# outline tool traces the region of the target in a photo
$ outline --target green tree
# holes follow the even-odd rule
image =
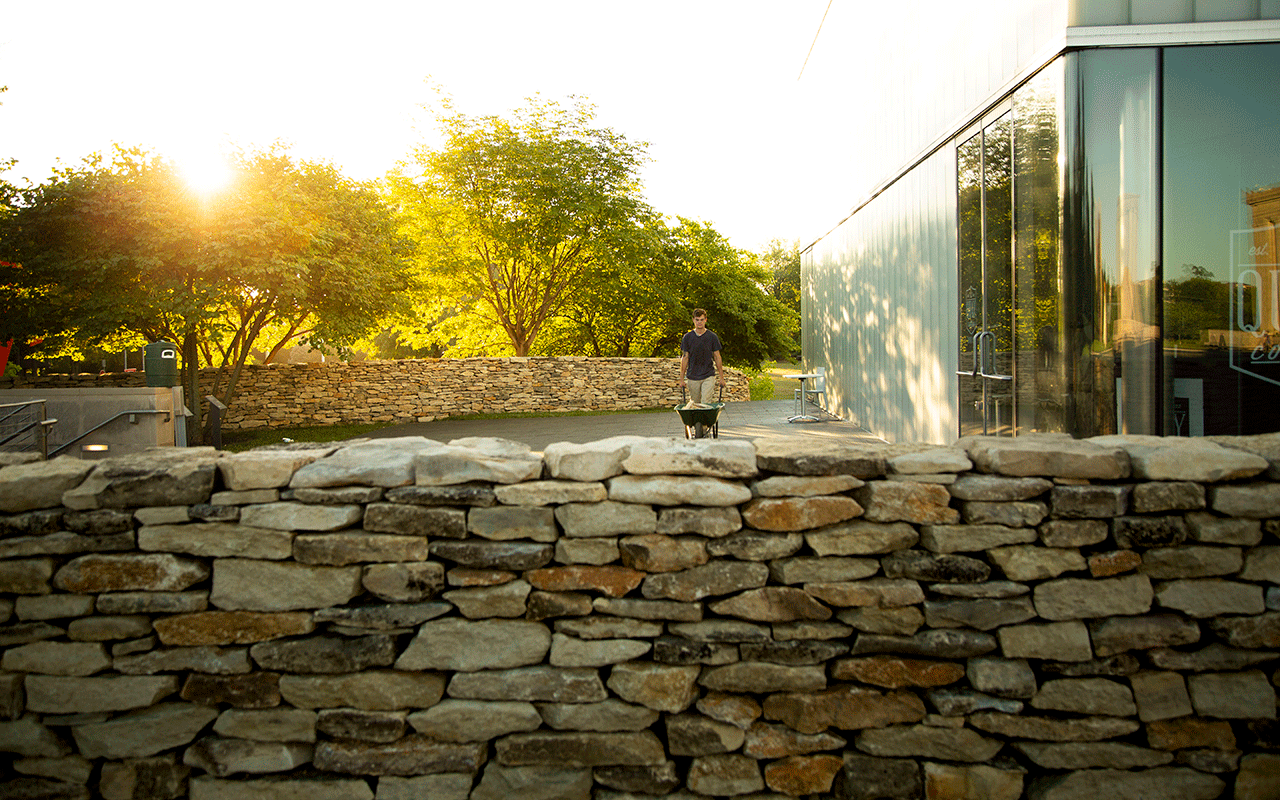
[[[0,222],[0,259],[21,265],[0,299],[6,313],[0,316],[0,338],[41,341],[41,354],[98,345],[123,337],[172,340],[180,345],[189,404],[198,410],[197,371],[202,362],[224,368],[215,395],[231,406],[239,373],[254,346],[274,334],[268,350],[298,340],[331,350],[358,340],[398,306],[408,285],[403,245],[396,234],[394,217],[374,189],[348,181],[328,164],[296,163],[278,149],[237,158],[235,182],[223,195],[207,201],[191,193],[168,162],[135,150],[117,149],[110,163],[95,155],[79,168],[59,170],[50,181],[20,192],[15,210]]]
[[[759,260],[768,277],[767,289],[770,295],[797,314],[801,312],[800,302],[801,292],[800,274],[801,262],[799,241],[787,242],[773,238],[759,256]]]
[[[415,152],[413,169],[407,165],[389,178],[390,194],[407,216],[406,227],[420,244],[416,260],[432,297],[440,299],[423,309],[438,335],[475,344],[497,330],[505,336],[515,356],[528,355],[551,319],[562,312],[573,289],[590,267],[607,263],[610,251],[624,246],[610,238],[633,230],[649,213],[640,191],[638,171],[645,158],[645,147],[607,128],[593,127],[594,107],[580,100],[569,108],[534,97],[508,119],[496,116],[472,117],[454,111],[446,102],[439,122],[446,139],[441,149],[421,148]]]

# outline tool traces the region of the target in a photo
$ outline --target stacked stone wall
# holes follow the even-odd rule
[[[1280,436],[1205,441],[1131,437],[968,439],[953,447],[861,446],[801,439],[691,441],[621,437],[583,445],[553,444],[541,454],[502,440],[395,439],[238,453],[175,449],[99,462],[64,459],[0,467],[0,798],[430,800],[711,798],[954,798],[1062,800],[1113,798],[1276,798],[1280,780],[1277,690],[1280,650]]]
[[[680,401],[679,360],[651,358],[528,357],[524,358],[414,359],[407,360],[246,366],[238,382],[236,397],[222,425],[229,430],[386,422],[396,423],[421,422],[468,414],[605,410],[633,410],[671,406]],[[146,385],[144,373],[87,374],[0,378],[0,389],[84,388]],[[725,400],[749,401],[749,379],[737,370],[727,369]],[[201,402],[212,393],[220,371],[208,368],[200,372]]]

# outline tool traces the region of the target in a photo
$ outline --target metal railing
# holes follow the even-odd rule
[[[17,442],[26,434],[32,433],[32,442],[20,449],[36,449],[45,460],[49,455],[48,446],[50,430],[57,422],[57,418],[46,418],[46,400],[40,399],[0,404],[0,449]],[[22,415],[31,413],[38,405],[38,410],[33,419],[25,420]]]
[[[140,409],[138,410],[122,411],[84,432],[67,442],[61,445],[48,455],[56,456],[91,434],[103,428],[117,419],[128,416],[141,415],[165,415],[166,419],[173,411],[165,409]]]

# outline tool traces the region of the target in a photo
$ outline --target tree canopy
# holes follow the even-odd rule
[[[58,170],[48,182],[18,192],[14,209],[0,221],[0,259],[17,265],[0,289],[0,338],[24,343],[20,356],[57,353],[129,339],[169,339],[181,345],[190,404],[197,398],[194,366],[220,365],[226,374],[215,393],[230,406],[239,372],[253,348],[304,342],[329,350],[356,342],[398,306],[410,281],[394,217],[373,188],[350,182],[328,164],[295,161],[278,149],[236,156],[234,184],[216,198],[200,198],[183,183],[172,163],[136,150],[117,149],[110,159],[95,155],[78,167]]]

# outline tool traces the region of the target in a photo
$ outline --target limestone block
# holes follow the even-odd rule
[[[1066,572],[1086,569],[1086,561],[1078,550],[1027,545],[1011,545],[990,550],[987,554],[991,561],[1000,568],[1008,579],[1014,581],[1041,580],[1056,577]]]
[[[299,467],[294,473],[288,485],[294,488],[321,488],[354,485],[384,487],[398,487],[414,483],[414,460],[419,452],[444,447],[441,443],[422,437],[399,437],[395,438],[368,440],[340,447],[324,457]]]
[[[981,692],[1003,698],[1029,698],[1035,695],[1037,690],[1036,677],[1025,659],[1006,659],[991,657],[970,658],[965,668],[965,674],[973,688]]]
[[[245,525],[210,522],[175,525],[144,525],[137,533],[138,549],[146,551],[182,553],[198,556],[221,558],[232,557],[277,560],[289,558],[292,552],[293,535],[289,532]]]
[[[1275,797],[1275,788],[1280,785],[1280,755],[1267,753],[1248,753],[1241,758],[1239,771],[1235,783],[1235,800],[1264,800]]]
[[[852,520],[804,533],[804,540],[817,556],[847,556],[891,553],[913,547],[919,539],[919,534],[913,526],[905,522],[881,523],[862,520]]]
[[[847,797],[851,800],[916,800],[924,795],[919,765],[915,760],[907,759],[875,758],[847,749],[843,755],[844,766],[839,778],[842,797]]]
[[[1027,624],[1003,627],[997,630],[1001,651],[1006,658],[1032,658],[1059,661],[1087,661],[1093,657],[1088,630],[1080,620],[1046,624]]]
[[[223,454],[210,448],[171,448],[163,451],[158,449],[132,456],[113,458],[101,464],[79,485],[63,492],[62,504],[71,509],[86,510],[101,508],[136,508],[153,506],[194,505],[209,502],[216,474],[216,464]]]
[[[842,659],[831,664],[831,675],[834,680],[852,680],[880,687],[895,689],[912,686],[929,687],[951,684],[965,677],[964,666],[951,662],[905,658],[890,656],[871,656],[873,657]]]
[[[113,759],[146,757],[191,743],[202,729],[218,716],[217,710],[197,705],[184,703],[163,703],[100,723],[75,726],[71,730],[81,754],[88,758],[102,758]]]
[[[619,540],[607,538],[583,539],[573,539],[561,538],[555,543],[554,560],[564,564],[582,564],[603,565],[621,559]],[[627,565],[637,569],[635,565]]]
[[[807,477],[786,475],[775,475],[752,483],[750,487],[754,497],[786,497],[790,496],[803,497],[840,494],[861,486],[864,482],[850,475],[839,475]]]
[[[362,592],[360,567],[313,566],[304,564],[243,559],[219,559],[214,562],[212,590],[210,600],[216,607],[226,610],[243,610],[271,612],[321,608],[344,605]]]
[[[512,484],[539,479],[543,468],[542,457],[528,451],[527,445],[523,451],[501,445],[476,447],[451,445],[420,451],[413,461],[415,483],[419,486],[447,486],[479,481],[501,484]]]
[[[592,602],[593,608],[598,613],[637,619],[694,622],[702,619],[703,610],[701,605],[675,601],[656,600],[618,599],[597,596]]]
[[[495,745],[497,763],[509,766],[550,766],[589,767],[615,765],[653,765],[665,763],[666,759],[662,744],[653,732],[648,730],[633,732],[574,732],[542,731],[513,734],[498,740]]]
[[[1191,481],[1142,482],[1134,486],[1131,495],[1131,502],[1134,513],[1144,514],[1183,510],[1192,511],[1206,507],[1206,494],[1203,484]]]
[[[12,612],[19,619],[24,621],[35,620],[49,620],[90,616],[93,612],[95,598],[91,595],[67,594],[53,594],[49,595],[31,595],[15,597],[13,601]]]
[[[817,601],[805,591],[791,587],[768,586],[743,592],[726,599],[710,603],[709,608],[713,613],[750,620],[769,622],[789,622],[799,620],[828,620],[832,615],[831,610]]]
[[[540,542],[555,542],[559,537],[552,508],[541,506],[500,506],[491,508],[477,508],[470,511],[467,518],[467,530],[474,535],[491,540],[504,541],[524,539]]]
[[[396,649],[394,639],[388,635],[370,635],[357,637],[316,636],[293,640],[260,642],[251,646],[249,655],[262,669],[300,673],[319,673],[338,674],[391,665],[395,659]]]
[[[459,773],[406,777],[384,776],[377,780],[377,800],[420,800],[425,797],[434,800],[469,800],[472,789],[472,775]]]
[[[429,507],[491,507],[497,503],[494,487],[486,483],[471,482],[462,484],[445,486],[405,486],[387,489],[384,498],[390,503]],[[306,490],[298,489],[295,498],[307,502],[313,502],[303,494],[321,490]],[[377,496],[366,502],[374,506]]]
[[[1254,547],[1245,553],[1243,569],[1240,573],[1240,579],[1245,580],[1280,584],[1280,546]]]
[[[208,590],[203,590],[182,592],[116,592],[98,596],[96,605],[99,614],[129,615],[140,614],[180,614],[204,611],[208,605]]]
[[[1280,653],[1272,651],[1242,650],[1215,642],[1199,650],[1186,652],[1169,649],[1157,649],[1148,653],[1147,657],[1152,666],[1162,669],[1197,672],[1212,671],[1239,671],[1280,657]]]
[[[1030,702],[1033,708],[1066,711],[1081,714],[1119,716],[1130,716],[1137,713],[1132,691],[1124,685],[1104,678],[1055,679],[1043,683]]]
[[[1010,581],[989,581],[984,583],[966,584],[951,584],[941,583],[933,584],[928,587],[931,592],[951,597],[975,599],[1002,599],[1021,598],[1030,593],[1030,587],[1024,584]]]
[[[764,699],[763,718],[779,722],[802,734],[817,735],[830,728],[852,730],[918,722],[926,717],[924,703],[915,692],[907,691],[894,691],[883,693],[872,689],[844,684],[825,690],[771,693]]]
[[[764,771],[764,779],[768,787],[789,796],[809,795],[829,791],[835,778],[843,768],[843,760],[837,755],[813,755],[811,756],[789,756],[766,765]]]
[[[471,587],[444,592],[441,598],[457,607],[462,616],[468,619],[482,619],[491,617],[510,618],[527,616],[528,608],[528,600],[532,586],[527,582],[520,579],[495,586]]]
[[[441,674],[429,672],[402,672],[386,670],[369,670],[358,674],[336,675],[279,675],[279,695],[295,707],[305,709],[349,707],[374,711],[386,711],[429,708],[439,702],[445,689],[445,679]]]
[[[177,676],[118,676],[80,677],[33,675],[25,678],[26,704],[28,710],[46,714],[80,714],[129,710],[147,707],[176,692],[178,687]]]
[[[66,676],[86,676],[93,675],[110,667],[111,660],[102,644],[82,642],[61,643],[57,642],[41,641],[18,646],[5,650],[0,661],[0,668],[7,671]]]
[[[300,468],[330,453],[335,447],[321,450],[257,450],[240,453],[228,454],[218,462],[218,468],[222,476],[224,485],[231,491],[242,491],[258,489],[272,489],[288,486],[295,472]]]
[[[1118,547],[1123,548],[1141,548],[1175,546],[1185,541],[1188,536],[1187,526],[1182,516],[1165,516],[1161,517],[1118,517],[1111,519],[1112,534]]]
[[[67,755],[72,750],[62,739],[51,730],[43,725],[33,715],[11,721],[0,721],[0,752],[30,758],[55,758]]]
[[[433,598],[445,587],[445,566],[439,562],[409,562],[405,563],[372,564],[365,567],[362,572],[361,583],[364,589],[381,599],[389,602],[416,603]]]
[[[951,496],[945,486],[904,481],[879,481],[866,484],[853,492],[853,497],[865,508],[864,519],[875,522],[906,522],[918,524],[953,524],[960,520],[960,512],[948,506]]]
[[[1038,533],[1034,528],[1024,527],[1010,527],[1005,524],[972,523],[961,525],[925,525],[921,527],[920,543],[926,549],[935,553],[977,552],[1004,546],[1037,541]]]
[[[12,594],[29,595],[44,595],[51,593],[50,580],[53,575],[54,561],[49,558],[39,558],[0,562],[0,592]]]
[[[556,507],[555,516],[567,537],[580,537],[615,536],[622,534],[647,534],[656,532],[657,514],[650,506],[610,501],[603,501],[598,503],[570,503]]]
[[[54,586],[65,591],[90,593],[132,591],[181,591],[209,577],[209,570],[203,563],[166,554],[139,554],[110,555],[92,554],[75,558],[57,571],[53,579]]]
[[[407,711],[376,711],[348,708],[321,710],[315,717],[315,731],[336,739],[352,739],[360,741],[385,743],[395,741],[404,736],[407,728]]]
[[[1096,578],[1113,576],[1138,569],[1143,563],[1143,556],[1134,550],[1118,550],[1101,553],[1096,553],[1089,556],[1088,563],[1090,574]]]
[[[861,581],[834,583],[808,584],[804,587],[805,591],[822,601],[831,605],[846,607],[854,606],[893,607],[916,605],[924,601],[924,594],[918,582],[914,580],[883,578],[873,578]]]
[[[365,508],[363,526],[367,531],[426,537],[431,536],[459,539],[464,538],[467,532],[466,512],[459,508],[407,504],[406,502],[389,502],[385,503],[370,503]]]
[[[7,466],[0,470],[0,512],[13,513],[38,509],[55,508],[61,506],[63,493],[80,485],[98,464],[69,456],[62,456],[50,460]]]
[[[933,800],[1016,800],[1022,796],[1025,771],[1021,769],[1000,768],[984,765],[955,765],[926,762],[924,768],[926,796]]]
[[[1190,616],[1200,618],[1229,614],[1259,614],[1266,610],[1262,587],[1256,585],[1213,578],[1188,580],[1177,580],[1160,583],[1155,588],[1155,602],[1162,607],[1180,611]]]
[[[1151,548],[1143,554],[1140,572],[1154,579],[1185,578],[1195,578],[1235,574],[1242,569],[1242,554],[1239,548],[1185,545],[1177,548]],[[1257,579],[1242,575],[1246,580]],[[1279,554],[1280,548],[1274,548]]]
[[[320,779],[308,778],[292,780],[268,779],[255,780],[235,779],[224,780],[205,776],[198,776],[190,780],[190,800],[373,800],[374,796],[366,779]],[[466,775],[469,787],[471,777]]]
[[[1020,701],[995,697],[967,689],[937,688],[928,690],[928,700],[940,715],[947,717],[963,716],[981,710],[987,709],[1012,714],[1020,714],[1025,704]]]
[[[156,620],[154,626],[162,643],[175,646],[246,644],[288,636],[310,633],[315,628],[311,614],[298,612],[284,613],[266,613],[242,611],[214,611],[178,615]]]
[[[529,570],[525,576],[534,587],[544,591],[587,591],[611,597],[622,597],[639,586],[645,574],[627,567],[608,565],[604,566],[574,565]]]
[[[625,701],[661,712],[678,713],[692,705],[698,695],[697,680],[701,669],[696,666],[673,666],[639,662],[613,665],[606,686]]]
[[[573,481],[592,482],[601,481],[624,472],[623,463],[630,455],[632,446],[645,440],[642,436],[618,436],[583,444],[565,442],[553,443],[544,448],[544,457],[550,474],[556,478]]]
[[[838,613],[839,620],[860,631],[871,633],[907,636],[914,634],[924,623],[923,613],[914,606],[908,606],[893,608],[867,607],[842,609]]]
[[[485,766],[483,775],[475,790],[470,796],[470,800],[505,800],[518,797],[522,800],[591,800],[593,784],[592,770],[586,769],[567,769],[550,766],[534,766],[506,767],[494,761]]]
[[[386,631],[398,633],[403,628],[414,627],[429,620],[442,616],[452,610],[447,602],[423,602],[408,604],[397,603],[382,605],[373,605],[354,607],[321,609],[314,613],[315,622],[329,622],[337,624],[349,631],[359,629],[367,632]]]
[[[955,554],[942,555],[916,550],[904,550],[893,553],[882,559],[881,564],[886,576],[891,579],[899,578],[946,583],[972,583],[986,581],[990,576],[990,566],[982,560]]]
[[[960,448],[936,448],[890,457],[887,462],[890,472],[903,475],[950,473],[961,473],[969,471],[974,465]]]
[[[464,699],[572,703],[586,703],[603,701],[608,696],[597,670],[586,668],[558,668],[547,666],[535,666],[504,670],[488,670],[472,673],[457,673],[450,679],[447,690],[451,697]]]
[[[124,761],[103,763],[98,789],[104,800],[134,800],[138,798],[175,798],[185,795],[190,767],[176,763],[172,755],[152,758],[128,759]]]
[[[1006,737],[1047,741],[1073,742],[1096,741],[1126,736],[1141,728],[1137,721],[1122,718],[1097,716],[1060,719],[1025,715],[1015,715],[983,710],[967,718],[972,726],[983,731]]]
[[[608,699],[600,702],[578,704],[556,703],[541,703],[537,705],[537,711],[548,726],[556,730],[598,731],[635,731],[647,729],[659,719],[659,712],[642,706],[630,704],[616,699]],[[528,730],[537,728],[536,724]]]
[[[1105,797],[1109,800],[1143,800],[1156,797],[1186,800],[1213,800],[1222,794],[1225,784],[1221,779],[1186,768],[1166,766],[1140,771],[1105,769],[1078,770],[1052,777],[1041,778],[1032,784],[1028,795],[1035,800],[1082,800]]]
[[[1039,529],[1042,543],[1049,548],[1071,548],[1082,547],[1103,542],[1109,534],[1109,526],[1106,521],[1093,519],[1052,519],[1040,524]]]
[[[1129,677],[1139,718],[1144,722],[1172,719],[1192,713],[1192,705],[1183,676],[1175,672],[1140,672]]]
[[[428,541],[425,537],[363,532],[344,532],[296,535],[293,542],[293,556],[298,563],[309,565],[343,566],[371,562],[421,562],[427,560],[430,554]]]
[[[535,480],[524,483],[494,487],[495,496],[498,502],[507,505],[532,506],[546,506],[574,502],[598,502],[607,498],[608,493],[604,484],[600,482],[580,482],[565,480]]]
[[[1223,719],[1276,719],[1276,693],[1264,673],[1257,669],[1239,673],[1210,673],[1187,676],[1187,685],[1196,714],[1203,717]]]
[[[749,441],[709,439],[692,440],[646,438],[634,443],[622,464],[625,471],[634,475],[686,475],[734,478],[753,477],[756,473],[756,446]]]
[[[757,759],[774,759],[842,748],[847,744],[842,737],[830,733],[808,734],[801,733],[786,726],[756,721],[746,729],[743,747],[743,753]]]
[[[342,529],[360,523],[364,509],[358,505],[313,505],[289,501],[247,506],[242,509],[240,521],[242,525],[285,531],[330,531]]]
[[[1270,611],[1251,617],[1233,617],[1211,620],[1208,625],[1216,632],[1231,646],[1243,648],[1271,648],[1280,647],[1280,612]]]
[[[1234,518],[1265,519],[1280,517],[1280,483],[1254,483],[1250,484],[1209,487],[1209,507],[1223,516]]]
[[[762,693],[772,691],[817,691],[825,688],[827,684],[824,666],[793,666],[756,662],[740,662],[733,664],[707,668],[698,679],[698,683],[712,690],[727,692],[750,693]]]
[[[752,499],[751,491],[741,483],[713,477],[693,477],[662,475],[621,475],[607,481],[609,499],[616,502],[673,506],[695,504],[713,507],[725,507],[734,506]]]
[[[757,463],[759,469],[788,475],[811,476],[849,475],[863,480],[885,475],[888,469],[885,453],[881,447],[795,436],[797,437],[770,437],[756,441]]]
[[[1095,621],[1089,624],[1094,651],[1099,656],[1107,656],[1133,649],[1145,649],[1175,646],[1194,643],[1200,639],[1200,629],[1197,623],[1177,615],[1155,614],[1141,617],[1119,617]]]
[[[471,700],[446,699],[428,709],[409,714],[408,721],[416,731],[434,740],[452,742],[487,742],[512,733],[533,731],[540,727],[542,718],[532,703],[512,701],[491,702]]]
[[[1040,584],[1033,593],[1036,610],[1041,617],[1054,621],[1142,614],[1150,609],[1154,591],[1147,576],[1136,575],[1100,580],[1074,579],[1061,579]]]
[[[621,540],[618,546],[618,554],[625,567],[647,573],[674,572],[706,564],[709,559],[705,538],[697,537],[678,537],[653,534],[651,535],[627,537]]]
[[[654,638],[662,634],[664,626],[660,623],[648,622],[640,620],[598,616],[579,619],[564,619],[555,621],[555,630],[584,640],[626,638]]]
[[[213,731],[223,737],[268,742],[297,742],[310,743],[316,740],[317,715],[315,711],[295,708],[252,709],[231,708],[221,712],[213,726]]]
[[[760,773],[760,766],[756,760],[743,755],[723,754],[695,758],[690,765],[686,783],[690,790],[699,794],[710,795],[729,796],[746,794],[763,789],[765,785]]]
[[[862,515],[863,507],[852,498],[841,495],[831,496],[768,498],[754,498],[741,509],[744,522],[755,529],[774,532],[805,531],[832,525]]]
[[[1062,519],[1109,518],[1120,516],[1126,513],[1129,501],[1130,487],[1118,485],[1083,485],[1079,486],[1055,486],[1050,492],[1050,503],[1053,517]]]
[[[70,755],[58,757],[34,757],[18,758],[13,761],[13,769],[16,773],[53,779],[68,784],[74,784],[81,787],[88,784],[94,767],[93,763],[78,755]]]
[[[1186,515],[1186,522],[1190,539],[1207,544],[1251,546],[1258,544],[1262,538],[1262,525],[1259,519],[1230,519],[1203,512],[1194,512]]]
[[[85,536],[66,531],[60,531],[55,533],[0,539],[0,559],[4,559],[51,555],[69,555],[85,553],[129,551],[135,549],[135,534],[131,532],[102,536]],[[5,570],[0,569],[0,580],[4,580]]]
[[[269,742],[205,737],[192,744],[183,754],[184,765],[203,770],[207,773],[219,777],[241,773],[254,774],[286,772],[311,762],[313,747],[309,744],[293,742]]]
[[[1015,477],[1049,476],[1055,477],[1112,480],[1127,477],[1130,470],[1128,455],[1119,447],[1048,434],[1017,437],[1013,439],[997,437],[974,437],[964,440],[963,444],[977,471]]]
[[[643,596],[648,599],[668,599],[689,603],[709,597],[729,594],[738,591],[764,586],[768,579],[768,566],[753,562],[718,561],[674,573],[651,574],[644,579],[641,588]]]
[[[965,762],[982,762],[990,760],[1003,745],[1000,741],[985,738],[969,728],[941,728],[924,725],[898,725],[890,727],[865,730],[858,734],[855,744],[858,749],[873,756],[902,757],[920,757]]]
[[[668,752],[674,756],[703,756],[733,752],[741,748],[745,739],[745,732],[739,727],[718,721],[696,713],[686,712],[681,714],[668,715],[665,719]]]
[[[316,768],[323,771],[368,776],[398,775],[407,776],[441,772],[458,772],[476,774],[487,758],[487,746],[482,743],[454,743],[438,742],[419,735],[410,735],[391,743],[373,743],[333,740],[319,742],[315,747],[313,762]]]
[[[987,501],[963,501],[961,505],[961,517],[966,523],[976,526],[987,525],[1002,526],[1012,528],[1035,528],[1048,514],[1048,507],[1042,502],[1036,501],[989,502]],[[1034,530],[1031,538],[1026,541],[1034,541]]]
[[[741,514],[735,506],[706,508],[692,507],[666,507],[658,509],[656,533],[666,535],[686,533],[693,533],[710,538],[721,538],[739,531],[743,524]]]
[[[1088,742],[1042,743],[1020,742],[1013,745],[1035,764],[1046,769],[1127,769],[1155,767],[1170,763],[1173,759],[1173,754],[1118,742]]]
[[[438,669],[471,672],[486,669],[504,669],[540,663],[549,652],[551,645],[551,633],[544,624],[521,621],[489,620],[467,621],[454,618],[437,620],[423,624],[414,638],[396,662],[397,669],[408,670]]]

